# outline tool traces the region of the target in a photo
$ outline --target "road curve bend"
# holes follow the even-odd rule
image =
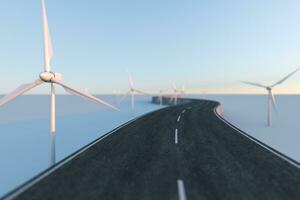
[[[95,141],[67,158],[55,166],[39,175],[6,196],[5,199],[94,199],[117,200],[171,200],[220,199],[224,200],[241,199],[300,199],[300,171],[293,161],[286,159],[243,134],[225,122],[215,112],[219,105],[218,102],[203,100],[195,100],[181,105],[168,107],[148,114],[131,121]]]

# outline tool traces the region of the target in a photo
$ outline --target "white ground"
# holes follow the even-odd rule
[[[49,130],[49,118],[50,100],[49,96],[22,96],[14,101],[0,108],[0,191],[0,197],[9,191],[33,177],[47,168],[49,163],[49,143],[50,139]],[[149,97],[137,97],[137,104],[135,112],[131,111],[129,98],[116,107],[122,110],[119,112],[112,111],[96,104],[85,101],[80,98],[72,96],[57,96],[57,126],[56,141],[57,159],[58,161],[62,159],[106,133],[120,125],[136,117],[148,112],[161,108],[161,106],[151,104]],[[111,96],[102,97],[109,102],[116,104],[116,98]]]
[[[24,96],[1,108],[0,109],[0,197],[6,193],[48,167],[49,121],[49,96]],[[216,100],[221,101],[224,117],[229,121],[244,131],[276,149],[300,162],[300,150],[299,146],[300,132],[300,120],[298,116],[299,109],[300,96],[277,96],[278,110],[278,115],[274,114],[273,127],[266,127],[266,96],[258,95],[207,95],[196,97]],[[102,135],[135,117],[153,110],[159,109],[161,107],[151,104],[149,97],[138,98],[137,109],[133,114],[130,110],[130,103],[128,99],[120,105],[122,112],[114,112],[82,100],[80,98],[67,96],[69,97],[58,97],[57,102],[57,158],[60,160]],[[113,103],[116,99],[113,97],[103,97]]]
[[[273,113],[272,127],[266,127],[267,119],[267,97],[263,95],[211,95],[211,96],[204,96],[209,99],[217,100],[222,103],[223,115],[224,118],[242,130],[277,150],[286,155],[300,162],[300,149],[299,145],[300,139],[300,119],[298,114],[300,111],[299,102],[300,104],[300,95],[280,95],[276,96],[278,109],[278,113],[274,112]]]

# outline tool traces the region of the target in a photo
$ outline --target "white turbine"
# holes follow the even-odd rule
[[[272,85],[268,86],[262,85],[262,84],[245,81],[240,81],[243,83],[254,86],[263,88],[267,90],[268,94],[268,106],[267,121],[267,125],[270,126],[271,126],[271,118],[272,106],[276,112],[277,110],[277,108],[274,93],[273,95],[272,89],[276,86],[284,82],[285,81],[299,70],[300,68],[297,69],[286,76],[277,82]]]
[[[128,81],[129,79],[130,88],[128,92],[126,92],[124,96],[120,99],[119,103],[121,103],[129,94],[131,97],[131,107],[133,111],[135,108],[135,96],[136,94],[151,95],[149,94],[148,94],[140,90],[135,88],[135,86],[134,82],[130,73],[128,71]]]
[[[181,90],[181,96],[184,97],[186,93],[186,90],[185,85],[182,85]]]
[[[174,104],[177,105],[178,93],[180,93],[180,92],[177,88],[174,82],[173,85],[173,93],[175,94],[172,95],[170,100],[171,102],[174,101]]]
[[[161,106],[163,102],[162,103],[163,99],[163,91],[161,88],[159,91],[159,102]]]
[[[45,4],[45,0],[42,0],[42,10],[43,22],[44,44],[44,72],[40,73],[38,79],[32,83],[27,84],[23,84],[11,93],[0,99],[0,106],[5,104],[28,91],[44,83],[49,83],[51,86],[51,100],[50,123],[51,140],[50,149],[50,165],[53,165],[55,162],[55,140],[56,124],[55,120],[56,118],[55,114],[56,110],[55,101],[55,84],[62,86],[65,90],[67,92],[71,94],[76,95],[83,98],[105,106],[115,110],[119,110],[111,105],[99,99],[87,92],[81,92],[63,83],[61,74],[56,72],[51,71],[51,67],[50,64],[53,53],[52,45],[48,23]]]

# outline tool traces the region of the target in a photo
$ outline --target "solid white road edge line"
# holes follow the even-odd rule
[[[287,158],[283,156],[277,152],[272,149],[268,148],[270,147],[263,145],[265,144],[260,143],[252,138],[245,134],[235,127],[222,118],[216,111],[214,108],[214,113],[219,119],[232,128],[241,134],[257,144],[271,152],[284,160],[296,167],[300,169],[300,168],[299,164],[298,164]]]
[[[178,190],[178,194],[179,200],[186,200],[186,195],[185,191],[184,182],[180,179],[178,179],[177,182]]]
[[[175,129],[175,144],[179,143],[178,142],[178,129]]]

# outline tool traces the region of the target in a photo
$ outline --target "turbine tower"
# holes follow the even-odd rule
[[[271,126],[272,108],[272,106],[274,110],[277,111],[275,97],[272,91],[273,88],[278,85],[281,84],[298,71],[300,68],[297,69],[286,76],[277,82],[272,85],[268,86],[260,84],[261,83],[256,83],[245,81],[240,81],[243,83],[254,86],[263,88],[267,90],[268,96],[267,103],[268,101],[267,110],[267,126]]]
[[[186,90],[185,85],[182,85],[181,90],[181,96],[184,97],[186,93]]]
[[[174,105],[177,105],[178,94],[176,94],[181,92],[177,89],[177,88],[174,82],[173,84],[173,93],[174,93],[171,98],[170,100],[171,102],[174,101]]]
[[[163,103],[163,91],[161,88],[159,91],[159,101],[161,107]]]
[[[0,106],[1,106],[9,102],[19,96],[44,83],[49,83],[51,88],[51,92],[50,94],[51,98],[50,119],[50,131],[51,135],[50,152],[50,165],[55,164],[55,143],[56,121],[56,107],[55,103],[56,99],[55,90],[55,84],[64,87],[65,91],[71,94],[76,95],[83,98],[105,106],[115,110],[119,110],[118,109],[106,102],[99,99],[87,92],[81,92],[65,84],[62,80],[62,75],[59,73],[51,71],[51,67],[50,64],[53,54],[52,44],[51,39],[46,11],[45,2],[46,1],[42,0],[42,10],[43,22],[44,44],[44,72],[40,73],[38,79],[32,83],[24,84],[19,87],[11,93],[0,99]]]

